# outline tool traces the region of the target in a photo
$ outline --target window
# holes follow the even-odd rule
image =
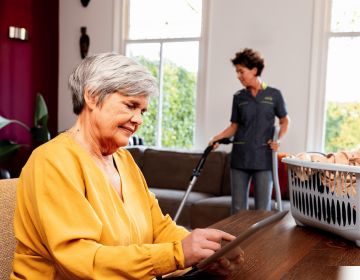
[[[325,152],[335,152],[341,150],[356,150],[360,148],[360,86],[359,82],[360,72],[360,0],[333,0],[331,10],[330,31],[328,34],[328,48],[325,95],[326,107]]]
[[[200,41],[201,37],[202,17],[202,0],[128,0],[124,10],[126,17],[124,42],[125,50],[125,55],[138,61],[147,68],[158,81],[159,91],[159,97],[151,99],[148,112],[143,117],[144,124],[138,130],[137,135],[145,138],[146,145],[162,147],[185,148],[192,149],[194,144],[195,116],[195,103],[196,99]]]
[[[358,128],[360,124],[360,89],[358,81],[360,74],[360,0],[314,0],[314,13],[310,77],[309,101],[306,150],[312,151],[335,152],[341,150],[352,150],[360,148],[360,132]]]

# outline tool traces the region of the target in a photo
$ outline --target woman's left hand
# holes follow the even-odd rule
[[[205,270],[207,273],[215,275],[228,275],[235,271],[241,270],[240,269],[244,263],[244,253],[242,252],[235,260],[231,261],[225,258],[220,259],[211,266]]]
[[[280,143],[279,139],[277,142],[274,142],[270,139],[267,143],[269,144],[271,149],[276,152],[277,152],[279,147],[280,147]]]

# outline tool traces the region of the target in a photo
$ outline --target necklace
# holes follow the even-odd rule
[[[112,160],[112,156],[111,159],[108,160],[103,158],[104,157],[100,157],[92,151],[81,142],[72,131],[68,130],[66,131],[70,132],[81,145],[82,146],[90,152],[97,158],[105,162],[106,162],[110,163]]]

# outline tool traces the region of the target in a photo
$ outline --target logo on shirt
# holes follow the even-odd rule
[[[243,105],[248,104],[248,102],[243,102],[239,104],[238,107],[239,107]]]
[[[271,97],[267,96],[269,97],[264,97],[265,100],[272,101],[272,97]]]

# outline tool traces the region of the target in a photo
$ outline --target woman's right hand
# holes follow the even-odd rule
[[[236,123],[230,123],[232,124],[228,127],[221,133],[217,135],[210,140],[209,145],[212,145],[214,142],[223,138],[229,138],[235,135],[235,134],[237,130],[238,124]],[[215,143],[213,148],[212,151],[216,150],[218,148],[219,144],[220,143]]]
[[[208,257],[221,248],[220,244],[222,239],[227,241],[231,241],[235,239],[235,236],[234,236],[222,231],[214,229],[195,229],[193,232],[182,240],[181,240],[185,261],[185,267],[189,267],[197,264]],[[226,275],[240,268],[244,262],[243,257],[243,251],[233,262],[223,258],[210,267],[207,271],[213,274]]]
[[[218,140],[216,136],[215,137],[211,139],[208,145],[208,146],[213,145],[214,142]],[[218,148],[219,147],[219,143],[215,143],[212,150],[210,151],[212,152]]]
[[[221,133],[212,138],[209,143],[209,146],[213,144],[214,142],[223,138],[229,138],[235,135],[235,133],[237,130],[238,124],[236,123],[230,123],[232,124],[228,127]],[[217,149],[219,145],[219,143],[215,143],[213,148],[211,151],[211,152]]]

